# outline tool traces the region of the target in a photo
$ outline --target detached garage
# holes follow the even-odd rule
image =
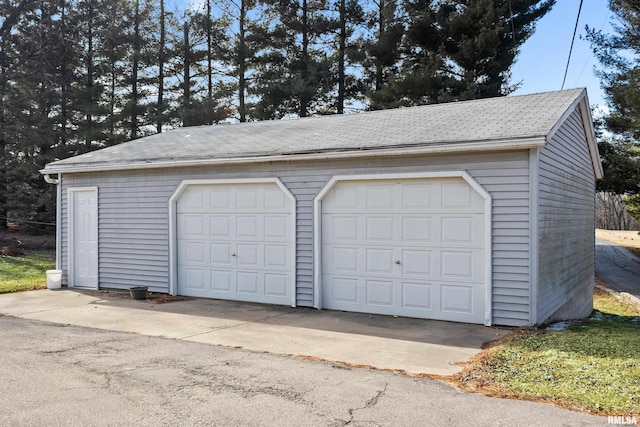
[[[192,296],[466,322],[490,325],[532,325],[555,319],[585,316],[590,313],[593,278],[595,181],[603,176],[585,90],[572,90],[371,112],[361,114],[177,129],[49,164],[41,171],[58,189],[58,240],[57,263],[69,288],[126,288],[144,284],[154,291]]]

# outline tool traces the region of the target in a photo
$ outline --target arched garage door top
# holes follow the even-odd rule
[[[467,173],[463,172],[348,176],[334,177],[315,199],[314,251],[315,307],[322,308],[489,324],[491,320],[491,196]]]

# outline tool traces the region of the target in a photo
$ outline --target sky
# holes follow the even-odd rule
[[[521,86],[514,94],[527,94],[561,89],[577,15],[581,0],[557,0],[552,10],[538,21],[534,35],[524,43],[512,69],[512,83],[521,82]],[[610,25],[611,15],[608,7],[608,0],[585,0],[583,3],[564,89],[586,87],[590,104],[604,106],[605,102],[598,78],[594,76],[594,67],[599,65],[591,50],[589,42],[584,38],[586,34],[585,25],[609,33],[613,32]]]

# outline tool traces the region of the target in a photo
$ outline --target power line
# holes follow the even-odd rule
[[[563,80],[561,88],[561,90],[563,89],[565,84],[568,71],[571,58],[572,52],[573,47],[578,26],[581,10],[583,4],[583,0],[581,0],[580,3],[575,25],[572,39],[569,53],[565,71]]]
[[[514,43],[514,47],[516,50],[517,52],[517,42],[516,38],[514,22],[514,18],[513,13],[511,0],[509,0],[509,4],[510,18],[511,23],[512,35]]]
[[[590,49],[590,53],[581,70],[576,80],[575,85],[577,85],[582,75],[593,55],[593,53]],[[600,28],[600,31],[602,31],[608,20],[610,16],[611,12],[612,11],[609,11],[604,20]]]

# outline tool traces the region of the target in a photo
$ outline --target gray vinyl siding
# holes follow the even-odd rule
[[[254,164],[152,169],[133,171],[65,174],[62,181],[62,237],[63,241],[62,268],[66,273],[68,264],[67,245],[67,224],[68,218],[66,192],[69,187],[98,186],[99,260],[99,287],[124,288],[134,285],[148,285],[155,291],[168,292],[169,270],[168,200],[183,180],[278,177],[296,198],[296,231],[297,247],[296,286],[297,306],[313,306],[313,199],[332,176],[341,175],[379,174],[437,171],[466,170],[491,194],[493,203],[493,224],[492,231],[493,305],[493,323],[505,325],[527,325],[530,318],[530,252],[529,163],[528,150],[479,154],[414,156],[409,158],[394,157],[351,160],[280,162]]]
[[[539,151],[538,218],[539,250],[539,264],[537,316],[538,323],[542,323],[581,290],[593,284],[595,246],[594,239],[594,209],[595,177],[579,109],[576,108],[572,115],[567,119],[546,146]]]

